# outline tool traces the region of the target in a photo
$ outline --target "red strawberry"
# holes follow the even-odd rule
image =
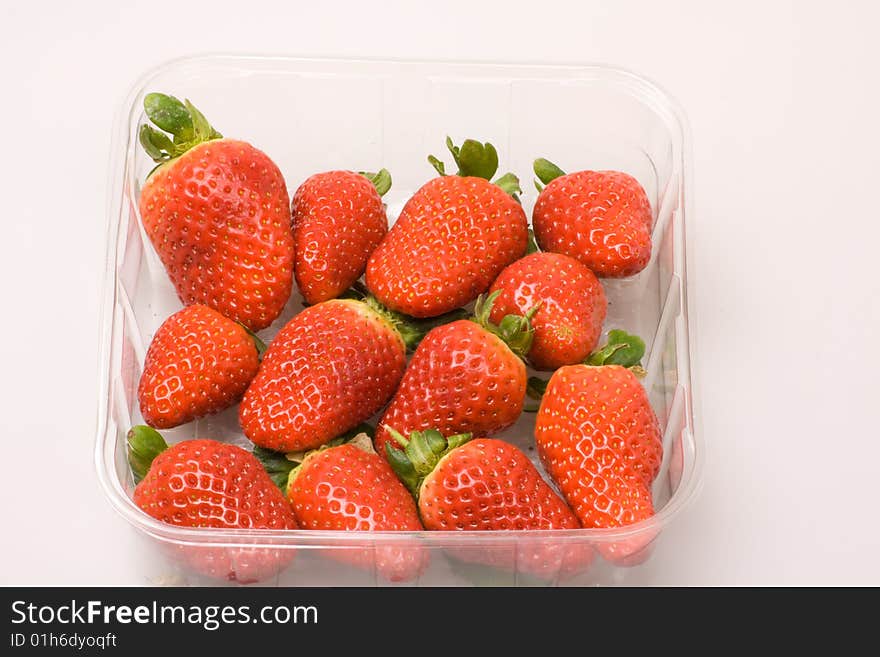
[[[584,526],[601,528],[625,526],[650,518],[654,513],[650,486],[657,474],[662,457],[661,433],[658,421],[644,389],[632,371],[619,365],[581,365],[562,367],[554,373],[546,387],[536,419],[535,436],[541,460]]]
[[[140,141],[149,155],[160,165],[149,175],[140,195],[139,206],[143,225],[184,305],[203,303],[255,331],[267,327],[282,312],[292,288],[293,243],[287,190],[280,170],[265,154],[245,142],[221,138],[194,106],[162,94],[147,94],[144,104],[147,115],[156,126],[173,135],[173,139],[148,125],[141,126]]]
[[[505,268],[490,288],[491,292],[502,291],[492,310],[491,321],[500,322],[505,315],[523,313],[537,306],[538,310],[532,320],[535,336],[527,357],[536,369],[549,370],[583,361],[595,347],[600,336],[607,309],[606,298],[602,286],[590,270],[573,258],[560,254],[541,252],[528,255]]]
[[[521,357],[530,347],[532,335],[528,317],[508,316],[497,326],[488,320],[497,292],[484,301],[479,299],[475,308],[476,320],[460,320],[434,328],[422,340],[411,359],[400,386],[381,420],[375,439],[377,451],[384,453],[386,442],[392,438],[385,427],[390,426],[405,432],[434,428],[443,434],[470,433],[485,435],[500,431],[514,423],[521,413],[526,390],[526,369]]]
[[[408,441],[391,427],[387,427],[397,443],[405,447],[401,450],[388,442],[385,449],[393,468],[418,499],[419,512],[426,529],[446,531],[486,531],[576,529],[580,527],[578,520],[562,499],[551,489],[525,454],[513,445],[497,439],[471,439],[470,433],[446,437],[434,429],[413,432]],[[521,545],[517,555],[490,551],[478,556],[469,551],[462,551],[457,556],[510,568],[516,563],[520,569],[535,575],[546,577],[562,570],[567,574],[576,569],[581,570],[589,565],[593,553],[584,545],[574,547],[543,540],[537,544]]]
[[[239,420],[246,436],[259,446],[282,452],[298,451],[318,447],[370,417],[382,408],[397,388],[405,367],[406,344],[389,315],[364,302],[348,299],[335,299],[309,307],[289,321],[274,338],[265,354],[258,373],[245,394],[239,409]]]
[[[283,495],[254,456],[240,447],[206,439],[187,440],[169,448],[157,431],[145,426],[137,426],[128,433],[129,459],[137,484],[134,493],[134,503],[152,517],[162,522],[181,527],[205,527],[231,529],[297,529],[296,520]],[[182,555],[191,565],[204,574],[244,582],[257,580],[272,574],[289,561],[292,552],[268,549],[210,548],[188,546],[182,549]]]
[[[293,231],[296,255],[294,266],[294,273],[300,292],[307,303],[314,304],[337,297],[354,283],[364,272],[368,258],[387,232],[387,220],[381,196],[390,188],[391,180],[387,171],[383,169],[377,174],[360,174],[348,171],[334,171],[312,175],[297,189],[292,202]]]
[[[238,402],[257,372],[259,364],[258,348],[254,340],[242,326],[204,305],[195,304],[178,311],[165,320],[156,333],[148,349],[138,388],[138,397],[142,416],[147,424],[160,428],[171,428],[209,414],[218,412]]]
[[[291,471],[287,487],[288,498],[300,527],[311,530],[416,532],[423,529],[414,500],[406,488],[398,479],[385,459],[374,452],[369,436],[364,433],[345,444],[316,450],[307,454],[301,464]],[[377,544],[376,551],[335,551],[338,557],[362,567],[370,568],[374,565],[382,576],[391,581],[406,581],[417,577],[427,564],[427,553],[417,545],[403,540],[400,545]]]
[[[538,244],[544,250],[568,255],[577,259],[600,277],[619,278],[636,274],[646,267],[651,255],[651,234],[652,216],[650,203],[645,191],[635,178],[620,171],[582,171],[566,175],[557,167],[542,158],[535,161],[535,172],[546,186],[540,193],[533,210],[533,226]]]
[[[433,317],[467,304],[486,291],[493,280],[505,266],[525,253],[528,238],[526,216],[514,193],[519,190],[518,181],[511,173],[489,183],[499,162],[493,145],[466,140],[459,150],[448,138],[447,144],[459,168],[458,175],[445,175],[443,165],[433,157],[429,158],[441,175],[422,186],[405,205],[396,223],[369,259],[365,280],[368,288],[386,307],[416,317]]]

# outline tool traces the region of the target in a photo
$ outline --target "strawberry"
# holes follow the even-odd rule
[[[239,401],[256,373],[259,365],[258,346],[246,329],[207,306],[195,304],[174,313],[160,326],[148,348],[138,388],[138,396],[141,413],[146,423],[156,428],[171,428],[225,409]],[[259,348],[264,348],[260,341]]]
[[[361,433],[345,444],[320,448],[306,454],[300,465],[291,470],[286,487],[288,499],[300,527],[313,530],[418,532],[423,529],[414,500],[383,457],[376,454],[368,435]],[[382,576],[391,581],[406,581],[417,577],[427,564],[427,554],[417,545],[405,541],[400,544],[378,544],[375,551],[334,551],[338,557],[362,567],[375,567]]]
[[[428,158],[441,175],[422,186],[405,205],[397,221],[368,260],[365,282],[370,291],[388,308],[416,317],[433,317],[467,304],[484,292],[502,269],[525,253],[528,238],[526,216],[515,195],[519,188],[518,180],[510,173],[490,182],[498,167],[497,153],[492,145],[466,140],[459,149],[447,137],[447,144],[458,166],[458,174],[446,176],[443,164],[432,156]]]
[[[348,171],[333,171],[312,175],[297,189],[292,202],[292,215],[295,250],[294,274],[301,294],[308,304],[314,304],[337,297],[352,285],[364,272],[368,258],[387,232],[387,218],[381,197],[391,186],[390,174],[384,169],[377,174],[360,174]]]
[[[557,484],[584,527],[620,527],[648,519],[654,514],[650,487],[659,470],[662,454],[660,427],[645,390],[633,372],[626,365],[633,365],[642,355],[624,348],[614,352],[607,348],[590,359],[595,365],[582,364],[562,367],[553,374],[544,392],[536,419],[535,434],[539,455],[548,473]],[[628,547],[632,551],[643,546],[634,544]]]
[[[592,270],[598,277],[619,278],[639,273],[649,263],[652,248],[651,239],[652,216],[650,203],[645,191],[635,178],[620,171],[581,171],[567,175],[555,165],[543,159],[537,159],[534,164],[535,173],[546,186],[540,193],[533,210],[533,227],[538,243],[543,250],[565,254],[575,258]]]
[[[224,139],[189,101],[182,103],[174,97],[154,93],[146,95],[143,106],[149,119],[172,137],[146,124],[141,127],[140,142],[157,164],[140,192],[139,207],[143,226],[167,271],[183,304],[203,303],[254,331],[267,327],[281,312],[291,292],[294,248],[288,194],[282,174],[269,157],[246,142]]]
[[[526,455],[515,446],[500,440],[483,438],[471,440],[471,433],[445,437],[434,429],[413,432],[408,440],[390,426],[385,428],[403,449],[386,442],[386,454],[393,468],[417,498],[419,513],[426,529],[446,531],[487,531],[576,529],[580,527],[577,517],[543,479]],[[580,545],[573,551],[567,546],[542,541],[537,544],[521,546],[515,558],[521,570],[540,576],[555,575],[561,568],[567,572],[589,565],[592,554],[589,548]],[[497,566],[514,566],[514,555],[489,551],[483,556],[464,551],[458,554],[468,560],[477,559]]]
[[[400,386],[381,420],[375,439],[377,451],[384,454],[385,444],[391,437],[385,427],[390,426],[405,432],[434,428],[446,435],[465,433],[485,435],[500,431],[514,423],[521,413],[527,385],[526,368],[520,357],[529,350],[533,333],[527,316],[509,315],[498,326],[488,321],[492,306],[500,291],[485,299],[477,299],[474,320],[460,320],[434,328],[422,340],[411,359]]]
[[[204,527],[230,529],[297,529],[294,515],[281,492],[274,484],[258,460],[250,453],[236,446],[207,439],[188,440],[169,447],[159,433],[147,426],[135,426],[128,433],[129,461],[137,484],[133,495],[135,504],[150,516],[162,522],[181,527]],[[241,582],[254,581],[273,573],[290,559],[290,553],[271,549],[209,548],[189,546],[181,548],[183,557],[200,572]]]
[[[491,286],[490,292],[502,291],[492,310],[491,320],[499,323],[505,315],[525,312],[534,307],[539,306],[532,320],[534,339],[527,356],[534,368],[542,370],[551,370],[583,361],[595,347],[600,336],[607,309],[606,298],[601,284],[589,269],[573,258],[560,254],[540,252],[530,254],[506,267]]]
[[[266,351],[258,373],[245,394],[239,409],[239,420],[246,436],[257,445],[276,451],[290,452],[318,447],[370,417],[382,408],[397,388],[405,368],[406,342],[393,314],[382,311],[372,300],[366,302],[350,299],[335,299],[311,306],[292,318],[279,332]]]

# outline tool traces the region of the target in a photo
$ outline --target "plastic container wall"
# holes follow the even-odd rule
[[[656,86],[633,74],[600,66],[559,66],[297,59],[273,57],[208,56],[174,61],[145,76],[135,87],[117,120],[112,159],[96,461],[99,477],[113,506],[147,539],[142,556],[145,582],[210,584],[227,581],[285,585],[371,585],[392,583],[380,566],[389,549],[415,553],[422,567],[399,583],[414,585],[545,585],[625,582],[632,569],[649,558],[652,543],[698,489],[703,451],[694,422],[686,276],[689,151],[686,123],[678,107]],[[501,172],[512,171],[521,177],[524,206],[529,216],[537,194],[532,183],[531,161],[543,155],[566,169],[618,169],[634,175],[647,190],[655,217],[652,261],[641,274],[626,280],[604,281],[610,307],[604,330],[620,327],[643,336],[647,344],[645,385],[663,428],[664,460],[653,490],[657,516],[627,529],[538,532],[444,532],[359,534],[335,532],[267,532],[181,529],[161,524],[142,513],[131,501],[133,482],[125,456],[125,431],[141,420],[135,395],[146,348],[157,327],[181,306],[159,260],[143,232],[136,208],[140,187],[153,165],[137,143],[144,94],[159,91],[191,99],[224,135],[244,139],[268,153],[285,174],[290,194],[310,174],[329,169],[376,170],[381,167],[391,170],[395,183],[385,198],[392,222],[410,195],[434,174],[425,157],[431,152],[451,164],[443,142],[448,134],[458,143],[468,136],[497,145]],[[164,433],[173,442],[199,436],[250,446],[238,427],[236,408]],[[524,413],[515,426],[499,435],[523,448],[537,462],[533,436],[534,414]],[[268,339],[303,306],[295,290],[283,316],[259,335]]]

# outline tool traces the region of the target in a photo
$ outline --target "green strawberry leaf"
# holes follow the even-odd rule
[[[446,136],[446,145],[458,168],[456,175],[464,177],[478,177],[492,182],[520,203],[519,195],[522,191],[518,177],[512,173],[506,173],[492,181],[493,177],[497,171],[499,162],[497,150],[490,142],[483,143],[472,139],[466,139],[460,147],[454,144],[450,136]],[[446,176],[445,164],[433,155],[428,155],[428,161],[441,176]]]
[[[360,171],[359,173],[368,179],[375,187],[380,197],[387,193],[390,189],[392,185],[392,180],[390,172],[386,169],[382,168],[376,173]]]
[[[592,353],[585,362],[589,365],[617,365],[630,368],[635,367],[640,367],[640,362],[645,352],[645,343],[640,337],[629,334],[622,330],[616,329],[609,332],[607,344]]]
[[[534,161],[533,165],[534,171],[539,180],[545,185],[550,183],[553,180],[561,176],[566,175],[564,171],[556,165],[548,160],[543,158],[539,158]],[[539,187],[538,192],[543,190]]]
[[[453,147],[449,138],[447,144],[452,152],[459,169],[458,176],[470,176],[483,178],[490,181],[498,169],[498,156],[495,147],[490,143],[483,143],[470,139],[466,139],[460,148]]]
[[[174,151],[174,146],[170,138],[164,133],[159,131],[147,124],[143,124],[140,129],[139,136],[139,140],[142,146],[147,153],[154,161],[158,162],[170,159],[171,155]]]
[[[360,283],[356,282],[342,297],[351,298],[362,301],[385,320],[392,325],[402,338],[408,352],[414,352],[423,338],[434,328],[458,320],[467,318],[469,314],[466,310],[459,308],[435,317],[427,318],[417,318],[389,309],[377,299]]]
[[[522,191],[518,177],[512,173],[507,173],[496,179],[493,183],[502,189],[506,193],[513,197],[518,202],[520,202],[519,195]]]
[[[390,465],[401,481],[417,499],[422,482],[426,476],[430,474],[443,457],[472,438],[472,434],[458,434],[445,438],[437,429],[429,429],[422,431],[413,431],[407,439],[392,427],[384,425],[397,447],[390,441],[385,442],[385,452]]]
[[[266,470],[273,482],[286,494],[291,473],[299,467],[309,453],[338,446],[347,443],[361,434],[365,434],[372,440],[375,434],[375,428],[365,422],[329,441],[324,445],[313,450],[287,453],[271,450],[258,446],[254,446],[253,454],[260,462]]]
[[[162,130],[175,136],[175,141],[192,141],[196,135],[192,116],[186,105],[173,96],[159,93],[149,93],[144,99],[144,109],[150,121]]]
[[[127,435],[127,456],[136,485],[146,476],[155,457],[168,448],[166,441],[155,429],[145,425],[138,425],[131,428]]]
[[[541,401],[548,385],[548,381],[536,376],[528,377],[526,394],[532,399],[537,401]]]
[[[186,108],[190,115],[194,131],[194,140],[198,143],[208,140],[223,137],[208,122],[202,113],[186,98],[184,102]]]
[[[404,450],[393,446],[390,441],[385,443],[385,449],[386,457],[392,469],[400,480],[417,500],[422,478],[416,472],[412,462],[408,459]]]
[[[255,446],[253,450],[253,455],[258,459],[265,469],[274,483],[282,492],[286,492],[289,473],[297,464],[287,458],[286,454],[261,447]]]
[[[261,361],[268,348],[264,341],[254,332],[252,331],[246,326],[240,322],[235,322],[245,330],[253,342],[257,351],[258,357]]]
[[[528,240],[526,253],[529,254],[533,253],[540,252],[540,248],[537,243],[535,234],[533,229],[530,227],[528,230]]]
[[[434,169],[442,176],[446,175],[444,163],[436,157],[430,154],[427,159]]]
[[[460,147],[456,146],[448,135],[445,144],[452,155],[458,170],[456,176],[472,176],[491,180],[498,168],[498,156],[495,147],[489,143],[483,143],[467,138]],[[429,154],[428,160],[441,176],[446,175],[444,163],[434,156]],[[504,183],[509,184],[508,178]]]
[[[150,93],[144,97],[144,110],[149,120],[161,130],[172,135],[171,139],[151,126],[145,124],[140,128],[139,135],[140,143],[153,161],[160,164],[177,157],[198,144],[214,139],[222,138],[221,134],[212,127],[202,113],[188,100],[182,102],[173,96],[159,93]]]
[[[510,314],[503,317],[500,323],[496,325],[490,320],[492,307],[503,291],[499,289],[489,295],[480,295],[475,302],[472,320],[489,332],[501,338],[514,353],[521,358],[525,357],[531,348],[534,337],[534,328],[532,324],[532,320],[540,307],[540,302],[530,309],[523,315]]]

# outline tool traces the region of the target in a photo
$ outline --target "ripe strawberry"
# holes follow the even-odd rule
[[[619,278],[634,275],[646,267],[651,255],[651,238],[652,216],[650,203],[645,191],[635,178],[620,171],[582,171],[566,175],[562,170],[546,160],[538,159],[535,163],[535,173],[546,186],[540,193],[533,210],[533,228],[539,245],[544,250],[568,255],[577,259],[600,277]]]
[[[320,448],[307,454],[301,464],[290,472],[287,488],[288,498],[300,527],[313,530],[359,531],[390,531],[415,532],[423,529],[414,500],[406,488],[397,478],[385,458],[375,453],[368,435],[363,432],[347,443],[337,446]],[[420,546],[403,540],[399,545],[382,543],[374,551],[333,551],[337,557],[361,567],[370,568],[374,566],[382,576],[391,581],[406,581],[417,577],[427,564],[427,554]]]
[[[418,499],[419,512],[426,529],[446,531],[486,531],[576,529],[580,527],[578,520],[562,499],[547,484],[525,454],[515,446],[497,439],[471,439],[470,433],[445,437],[434,429],[412,432],[409,441],[391,427],[386,428],[403,450],[386,442],[386,454],[395,471]],[[578,546],[573,550],[568,546],[547,541],[521,545],[517,555],[490,551],[477,555],[470,551],[463,551],[457,556],[470,560],[477,559],[495,566],[512,567],[515,563],[524,571],[540,576],[554,575],[563,569],[568,575],[589,565],[593,553],[587,546]]]
[[[137,485],[134,492],[134,503],[152,517],[162,522],[181,527],[204,527],[234,529],[297,529],[296,520],[283,495],[254,456],[240,447],[206,439],[188,440],[169,447],[157,431],[145,426],[131,428],[128,435],[129,459]],[[273,573],[288,562],[292,553],[280,550],[189,547],[182,552],[183,557],[199,571],[210,576],[223,577],[241,582],[254,581]]]
[[[502,291],[492,310],[491,320],[499,323],[506,314],[524,313],[535,306],[539,307],[532,320],[535,336],[527,357],[536,369],[549,370],[583,361],[595,347],[600,336],[607,309],[606,298],[601,284],[589,269],[573,258],[560,254],[540,252],[530,254],[506,267],[491,286],[490,292]]]
[[[246,436],[256,444],[271,450],[290,452],[318,447],[369,418],[383,407],[394,392],[404,372],[406,348],[404,337],[395,327],[392,316],[377,309],[375,304],[349,299],[334,299],[309,307],[289,321],[274,338],[265,354],[258,373],[245,394],[239,409],[239,420]]]
[[[258,348],[254,340],[243,327],[205,305],[195,304],[174,313],[160,326],[148,348],[138,388],[138,396],[141,413],[146,423],[156,428],[171,428],[225,409],[239,401],[258,370],[259,363]]]
[[[139,206],[143,226],[165,267],[181,301],[186,304],[203,303],[254,331],[267,327],[281,312],[291,292],[294,244],[290,224],[289,198],[282,174],[268,156],[245,142],[222,138],[190,102],[182,103],[172,96],[148,94],[143,102],[148,118],[158,127],[172,135],[174,139],[148,125],[141,126],[140,143],[159,166],[150,173],[140,195]]]
[[[301,294],[307,303],[314,304],[337,297],[351,286],[364,272],[368,258],[387,232],[387,218],[381,197],[391,186],[390,174],[384,169],[377,174],[360,174],[348,171],[333,171],[312,175],[297,190],[292,201],[292,215],[295,250],[294,274]]]
[[[375,437],[377,452],[384,454],[385,444],[391,437],[385,426],[390,426],[405,432],[434,428],[446,435],[465,433],[485,435],[500,431],[514,423],[521,413],[526,390],[526,368],[520,357],[529,350],[533,334],[528,317],[513,315],[504,318],[498,326],[489,321],[492,305],[500,292],[496,292],[486,300],[478,299],[473,320],[460,320],[434,328],[422,340],[411,359],[399,388],[384,414]]]
[[[518,180],[511,173],[490,182],[498,167],[497,153],[492,145],[466,140],[459,149],[447,138],[447,144],[459,168],[457,175],[445,175],[444,165],[432,157],[428,158],[441,175],[422,186],[406,204],[397,221],[369,259],[365,279],[367,287],[386,307],[416,317],[433,317],[467,304],[484,292],[502,269],[525,253],[528,238],[526,216],[515,195],[519,190]]]
[[[661,433],[658,421],[644,389],[633,372],[626,367],[614,364],[580,365],[562,367],[554,373],[546,387],[536,419],[535,434],[540,457],[547,471],[556,483],[584,526],[601,528],[625,526],[650,518],[654,513],[650,486],[657,474],[662,457]]]

